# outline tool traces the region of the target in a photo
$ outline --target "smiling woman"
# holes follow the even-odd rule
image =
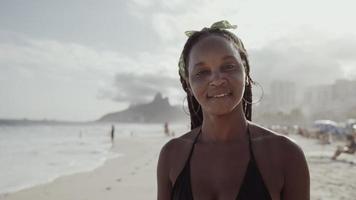
[[[253,82],[250,76],[250,67],[247,57],[247,53],[240,39],[227,29],[237,27],[231,25],[226,21],[215,22],[210,28],[205,28],[200,31],[186,32],[189,37],[184,47],[179,64],[179,72],[183,88],[187,94],[188,103],[191,120],[191,131],[178,138],[170,140],[162,149],[159,158],[157,171],[158,183],[158,199],[164,200],[169,199],[179,200],[200,199],[232,199],[245,200],[257,199],[261,200],[274,199],[302,200],[309,199],[309,170],[303,152],[297,145],[286,137],[280,135],[251,122],[252,109],[251,105],[252,97],[251,85]]]
[[[191,74],[188,81],[189,85],[188,90],[195,97],[202,109],[208,111],[208,113],[219,115],[233,111],[242,99],[242,94],[244,93],[245,83],[244,79],[246,79],[240,56],[233,44],[225,39],[219,36],[212,35],[204,38],[192,48],[189,55],[188,74]]]

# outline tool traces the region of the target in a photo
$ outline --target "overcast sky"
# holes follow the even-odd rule
[[[186,39],[185,30],[198,30],[219,20],[226,19],[239,27],[234,32],[243,40],[249,53],[253,78],[267,88],[269,83],[274,80],[287,80],[294,81],[301,86],[317,84],[329,84],[339,78],[356,79],[356,28],[354,24],[356,3],[352,0],[271,0],[267,1],[245,0],[110,0],[103,1],[83,0],[42,1],[0,0],[0,118],[17,118],[71,120],[94,120],[107,113],[124,109],[131,103],[149,102],[157,91],[170,98],[171,104],[181,104],[184,96],[180,84],[177,72],[177,60]]]

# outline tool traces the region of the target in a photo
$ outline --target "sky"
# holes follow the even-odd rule
[[[122,110],[133,104],[142,103],[151,101],[157,92],[161,92],[174,105],[183,104],[184,94],[180,85],[177,64],[180,53],[187,38],[183,32],[187,30],[199,30],[217,21],[225,19],[238,26],[233,32],[241,38],[245,45],[249,54],[252,78],[266,88],[273,80],[292,81],[301,87],[322,84],[330,84],[339,79],[356,79],[356,28],[354,24],[356,3],[351,0],[271,0],[267,1],[247,0],[107,0],[100,1],[88,0],[65,0],[61,1],[33,0],[0,0],[0,118],[23,119],[33,119],[70,120],[78,121],[95,120],[107,113]]]

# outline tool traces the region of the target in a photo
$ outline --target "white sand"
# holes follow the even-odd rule
[[[356,200],[356,155],[341,154],[336,161],[330,159],[338,145],[344,145],[344,143],[335,143],[331,145],[322,145],[315,140],[292,136],[296,139],[297,143],[301,145],[306,155],[309,167],[311,178],[311,200]]]
[[[168,139],[163,137],[127,137],[117,138],[115,146],[113,150],[124,154],[124,156],[107,161],[103,166],[91,172],[81,173],[59,178],[50,183],[38,186],[13,193],[0,195],[0,199],[13,200],[95,200],[103,199],[108,200],[119,200],[123,199],[138,200],[146,199],[144,200],[156,199],[156,167],[159,151],[161,147]],[[319,145],[315,140],[309,140],[296,136],[292,136],[302,147],[307,156],[308,161],[311,174],[311,200],[351,200],[356,198],[356,155],[341,155],[338,161],[331,161],[330,158],[336,146],[335,144],[326,146]]]

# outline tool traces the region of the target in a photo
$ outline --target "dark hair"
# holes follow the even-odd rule
[[[187,95],[188,106],[190,114],[191,124],[191,129],[194,129],[202,124],[203,118],[201,107],[194,96],[193,96],[189,90],[187,82],[185,77],[188,77],[188,60],[189,54],[194,44],[195,44],[200,40],[205,37],[214,34],[223,37],[228,40],[234,43],[238,50],[242,60],[244,66],[247,79],[247,83],[245,85],[245,90],[243,96],[242,103],[243,109],[245,116],[248,120],[251,120],[252,110],[252,104],[251,106],[252,98],[252,91],[251,84],[254,83],[250,76],[250,71],[249,62],[247,57],[247,53],[241,40],[237,36],[230,32],[225,30],[217,29],[203,29],[203,30],[196,32],[189,37],[184,46],[182,53],[185,70],[184,68],[184,77],[180,73],[180,80],[183,88]]]

